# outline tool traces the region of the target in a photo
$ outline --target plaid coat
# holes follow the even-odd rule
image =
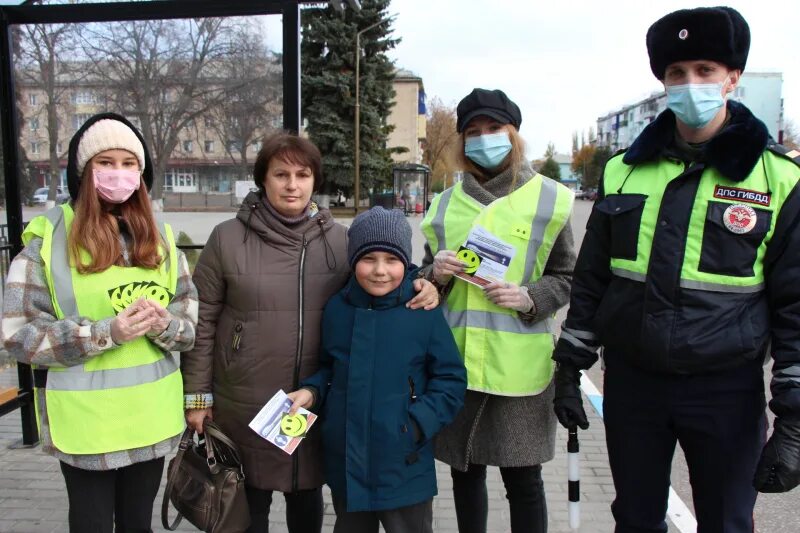
[[[85,317],[71,316],[57,320],[45,275],[44,266],[40,255],[42,240],[36,237],[13,260],[9,268],[4,295],[1,327],[3,344],[11,356],[23,363],[48,366],[71,366],[79,364],[115,346],[111,338],[110,326],[112,317],[93,322]],[[50,437],[47,410],[42,389],[37,389],[36,400],[41,423],[40,431],[43,451],[72,466],[88,470],[110,470],[165,456],[178,442],[180,435],[146,447],[102,454],[80,455],[65,454],[54,447]],[[182,351],[190,349],[194,343],[198,307],[197,292],[193,284],[185,255],[178,250],[179,271],[175,296],[167,308],[174,318],[167,329],[158,336],[148,336],[153,344],[165,351]]]

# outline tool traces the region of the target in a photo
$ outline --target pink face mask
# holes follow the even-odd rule
[[[101,198],[111,203],[124,203],[140,186],[141,181],[139,170],[134,170],[120,169],[102,170],[94,169],[93,172],[95,188]]]

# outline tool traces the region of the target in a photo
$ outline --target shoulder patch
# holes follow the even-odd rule
[[[787,147],[777,143],[768,143],[767,149],[774,153],[791,160],[800,167],[800,150],[791,149]]]

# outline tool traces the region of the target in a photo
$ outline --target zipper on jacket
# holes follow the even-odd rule
[[[304,319],[304,272],[305,258],[308,242],[304,233],[301,251],[298,276],[299,276],[298,307],[298,333],[293,380],[293,390],[297,390],[299,383],[299,378],[302,355]],[[293,475],[292,484],[293,492],[297,492],[298,488],[298,479],[299,469],[298,454],[293,454]]]
[[[232,351],[238,351],[240,346],[241,340],[241,333],[243,329],[243,326],[241,322],[236,322],[232,339]]]
[[[409,375],[408,379],[410,394],[409,399],[410,397],[410,403],[415,403],[417,399],[417,396],[415,390],[415,385],[413,380]]]

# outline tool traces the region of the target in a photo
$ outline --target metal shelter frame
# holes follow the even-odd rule
[[[283,48],[282,52],[283,88],[283,129],[298,132],[301,124],[300,97],[300,6],[309,0],[155,0],[145,2],[115,2],[49,5],[34,5],[27,2],[16,6],[0,6],[0,127],[2,132],[3,166],[5,181],[9,257],[13,258],[22,248],[21,236],[23,229],[18,139],[20,131],[16,109],[11,25],[28,24],[80,23],[191,18],[226,17],[269,15],[282,15]],[[19,408],[22,420],[22,446],[35,446],[39,439],[34,403],[33,376],[30,365],[19,363],[18,368],[19,390],[17,397],[0,404],[0,417]]]

